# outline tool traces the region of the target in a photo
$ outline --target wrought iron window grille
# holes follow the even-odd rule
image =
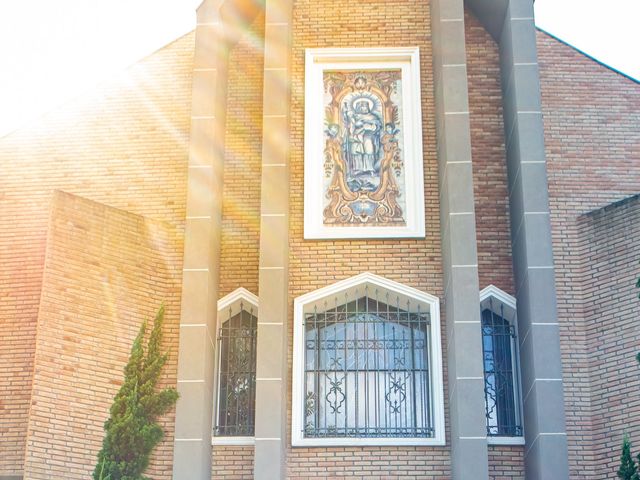
[[[305,347],[304,364],[304,419],[302,431],[305,438],[434,438],[433,406],[431,400],[430,313],[421,311],[420,304],[413,305],[409,300],[402,306],[398,297],[393,298],[387,293],[380,298],[378,289],[371,293],[366,286],[362,295],[357,290],[353,298],[336,296],[331,306],[326,300],[321,311],[317,308],[304,316]]]
[[[256,355],[257,327],[257,319],[252,308],[245,310],[244,303],[240,303],[240,313],[233,314],[232,309],[228,310],[227,318],[220,327],[217,341],[219,352],[217,419],[214,432],[216,436],[240,436],[245,437],[254,435],[255,415]]]
[[[516,330],[514,325],[508,320],[504,304],[490,297],[487,308],[481,308],[481,319],[483,350],[484,381],[487,433],[488,437],[519,437],[523,435],[523,431],[521,423],[518,355]]]

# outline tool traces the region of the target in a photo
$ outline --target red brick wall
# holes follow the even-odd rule
[[[579,245],[578,249],[581,253],[583,306],[587,333],[587,351],[590,365],[592,422],[594,443],[595,478],[612,478],[619,467],[620,447],[624,433],[629,434],[636,454],[640,451],[640,368],[634,356],[640,351],[640,301],[635,283],[640,274],[640,194],[619,203],[582,216],[578,218]]]
[[[164,384],[175,385],[176,376],[181,270],[180,240],[172,226],[57,191],[54,196],[49,225],[37,329],[33,384],[25,455],[24,476],[30,479],[86,479],[91,475],[103,437],[103,423],[107,419],[112,399],[122,383],[123,372],[133,340],[142,322],[153,318],[160,305],[165,303],[164,349],[170,352],[170,359],[163,372]],[[154,478],[171,478],[173,442],[173,411],[164,419],[165,441],[155,450],[155,462],[147,472]]]
[[[465,17],[465,26],[469,99],[474,188],[475,203],[479,282],[481,289],[491,284],[511,294],[515,294],[512,266],[509,217],[507,180],[499,57],[498,46],[473,14],[467,11]]]
[[[220,298],[242,286],[258,296],[258,273],[261,193],[260,184],[262,153],[262,120],[264,41],[264,15],[260,14],[254,21],[251,27],[231,50],[229,57],[224,177],[223,210],[220,269]],[[214,446],[212,450],[212,479],[223,478],[253,478],[253,446]]]
[[[258,295],[258,275],[260,208],[260,184],[262,153],[262,114],[264,47],[264,15],[259,15],[237,45],[230,51],[225,147],[222,236],[221,240],[220,293],[221,298],[239,287],[243,287]]]
[[[601,373],[600,365],[591,358],[589,348],[596,333],[589,328],[585,318],[584,295],[588,293],[579,281],[584,270],[579,248],[581,240],[577,223],[579,215],[640,191],[640,85],[608,69],[543,33],[539,31],[537,37],[549,181],[552,231],[564,377],[570,466],[572,478],[600,478],[601,448],[603,441],[594,424],[598,417],[609,417],[609,409],[592,396],[591,384]],[[607,454],[610,459],[617,455],[617,449]],[[604,477],[612,477],[614,472],[608,471]]]
[[[295,458],[288,457],[288,471],[287,478],[294,480],[303,480],[322,477],[334,479],[353,478],[362,479],[367,478],[388,479],[399,478],[416,480],[425,478],[432,479],[450,479],[450,467],[448,459],[439,459],[429,450],[437,450],[420,447],[388,447],[324,448],[308,448],[294,449]],[[448,447],[440,447],[436,449],[448,453]]]
[[[0,337],[7,340],[0,343],[0,447],[0,474],[20,473],[22,469],[33,368],[37,312],[40,296],[48,213],[53,189],[61,189],[142,215],[166,221],[181,230],[185,213],[187,148],[190,110],[193,37],[190,33],[133,67],[113,81],[98,88],[94,93],[73,101],[29,126],[0,139],[0,165],[5,174],[0,176]]]
[[[435,136],[429,6],[427,0],[376,0],[338,5],[330,0],[300,1],[294,2],[293,25],[290,190],[289,285],[290,306],[295,297],[345,278],[368,271],[440,296],[443,288],[440,243],[437,170]],[[420,46],[426,224],[426,239],[414,239],[317,241],[303,240],[303,191],[304,67],[304,47],[353,47],[398,46]],[[438,478],[448,478],[450,474],[450,457],[448,447],[430,448],[402,447],[364,448],[289,448],[287,452],[288,473],[291,478],[306,478],[310,475],[338,478],[355,470],[362,476],[398,476]],[[292,326],[292,307],[288,324]],[[292,335],[289,331],[290,351]]]
[[[524,447],[520,446],[489,446],[488,450],[489,460],[489,478],[492,480],[524,480],[525,476],[524,469]]]
[[[512,266],[507,181],[499,55],[498,46],[474,15],[467,11],[465,17],[465,27],[472,153],[479,280],[481,289],[492,284],[511,294],[515,294]],[[490,446],[489,451],[489,467],[490,479],[524,479],[523,446]]]
[[[213,455],[212,459],[213,463],[211,480],[249,480],[253,478],[254,450],[254,446],[221,446],[217,445],[212,448]]]

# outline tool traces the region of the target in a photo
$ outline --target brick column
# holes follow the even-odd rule
[[[177,387],[180,394],[176,409],[173,478],[179,480],[209,480],[211,476],[211,456],[214,349],[218,293],[220,240],[226,99],[226,68],[228,51],[219,17],[220,0],[205,0],[198,9],[193,79],[191,130],[187,195],[187,210],[184,252]]]
[[[259,279],[260,316],[258,320],[257,349],[255,439],[254,479],[272,480],[285,478],[287,379],[288,252],[289,147],[288,142],[290,107],[289,67],[292,0],[267,0],[265,7],[265,35],[262,166]]]
[[[510,0],[499,41],[500,48],[505,134],[509,183],[511,229],[521,362],[524,414],[526,479],[530,480],[555,479],[559,480],[568,478],[568,457],[564,410],[563,387],[555,288],[541,102],[532,0]]]
[[[434,0],[431,5],[436,111],[437,142],[439,169],[441,234],[445,291],[446,332],[448,359],[448,382],[450,415],[452,478],[463,480],[472,478],[476,480],[488,479],[488,453],[487,448],[479,293],[473,186],[464,25],[463,0]]]

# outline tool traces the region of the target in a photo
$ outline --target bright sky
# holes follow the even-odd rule
[[[0,0],[0,136],[78,95],[91,89],[101,82],[107,81],[125,68],[193,29],[195,25],[195,10],[202,0]]]
[[[1,0],[0,5],[0,137],[70,99],[94,87],[101,82],[194,28],[195,24],[195,10],[202,0]],[[637,24],[640,14],[640,0],[536,0],[535,5],[538,26],[628,75],[640,79],[640,29]]]
[[[582,51],[604,63],[640,81],[640,28],[638,24],[640,17],[640,0],[536,0],[534,5],[537,26],[570,44]]]

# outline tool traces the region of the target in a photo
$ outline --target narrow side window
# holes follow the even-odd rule
[[[257,355],[258,299],[255,295],[243,288],[239,288],[218,301],[216,357],[216,376],[213,417],[214,428],[212,441],[217,444],[252,444],[255,428],[256,364]]]
[[[492,285],[481,292],[481,318],[485,396],[487,434],[490,440],[501,437],[523,437],[520,395],[518,351],[515,299]]]

